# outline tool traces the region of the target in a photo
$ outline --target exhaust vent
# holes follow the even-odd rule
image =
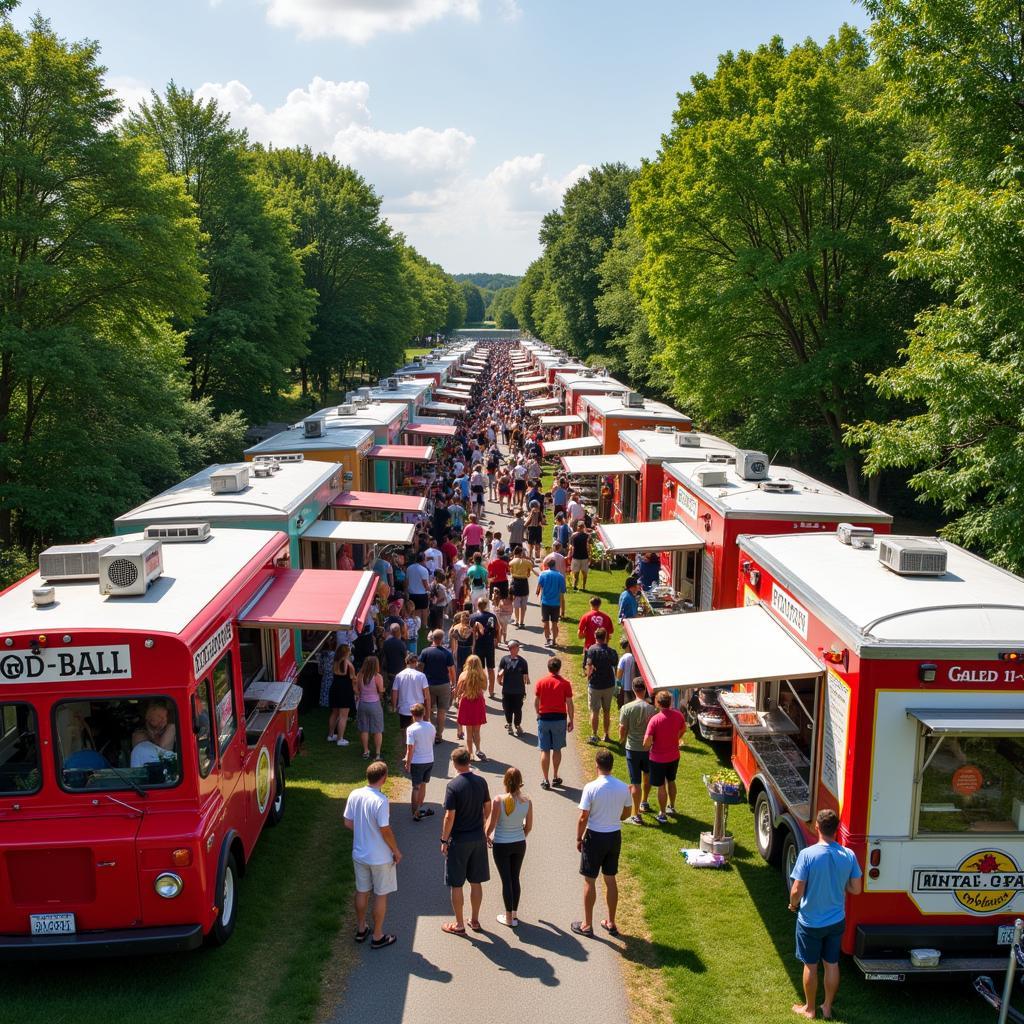
[[[109,542],[99,542],[90,544],[51,546],[39,554],[39,574],[45,581],[62,581],[99,579],[99,558],[115,545]]]
[[[836,536],[840,543],[859,548],[872,548],[874,543],[874,530],[869,527],[855,525],[848,523],[841,523],[837,525]]]
[[[727,484],[728,480],[727,472],[723,469],[715,467],[708,465],[698,467],[693,473],[693,477],[698,484],[705,488],[724,486]]]
[[[210,474],[210,482],[211,492],[215,494],[226,493],[239,493],[245,490],[249,485],[250,468],[248,464],[220,469]]]
[[[326,425],[324,417],[312,417],[303,420],[303,433],[305,438],[319,438],[324,436]]]
[[[144,535],[147,540],[156,540],[165,543],[199,543],[208,540],[211,535],[211,528],[208,522],[172,524],[164,525],[152,525],[145,528]]]
[[[628,408],[643,408],[645,403],[644,397],[640,392],[629,391],[624,394],[623,399],[623,405]]]
[[[395,377],[388,377],[386,384],[387,390],[394,391],[399,390],[399,378]]]
[[[352,403],[345,403],[337,407],[336,414],[339,416],[354,416],[356,413],[356,406]]]
[[[760,489],[767,493],[775,493],[779,494],[786,493],[792,493],[794,490],[794,486],[791,482],[783,480],[764,480],[758,484]]]
[[[735,462],[735,456],[727,453],[719,452],[709,454],[707,460],[709,464],[716,464],[718,465],[731,464]]]
[[[931,538],[901,537],[885,537],[879,541],[879,561],[887,568],[898,575],[909,576],[934,577],[945,575],[947,568],[948,551],[937,539]]]
[[[657,425],[655,428],[655,432],[661,434],[675,434],[676,432],[675,427],[668,425]]]
[[[688,448],[697,448],[701,447],[701,439],[700,435],[689,432],[679,432],[675,433],[676,446]]]

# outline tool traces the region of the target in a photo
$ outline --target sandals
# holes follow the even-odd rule
[[[478,919],[476,922],[471,920],[469,923],[469,928],[475,932],[482,933],[484,930]]]
[[[442,930],[448,934],[466,937],[466,931],[465,927],[460,927],[456,924],[452,922],[445,922],[442,926]]]
[[[573,921],[570,926],[570,930],[575,934],[586,937],[593,937],[594,933],[592,928],[586,928],[581,921]]]
[[[614,937],[620,937],[620,933],[616,926],[603,919],[601,922],[601,927],[610,935]]]
[[[360,943],[365,942],[371,933],[371,928],[367,926],[362,929],[355,932],[354,937],[355,942]]]
[[[552,780],[552,785],[560,787],[563,783],[563,780],[559,777],[555,776]]]
[[[540,784],[543,790],[551,790],[551,784],[547,781],[549,780],[543,779]]]
[[[430,808],[421,808],[417,814],[413,816],[413,821],[419,821],[426,817],[433,816],[436,812]]]
[[[397,936],[393,934],[384,934],[380,940],[375,939],[371,940],[370,947],[372,949],[379,949],[384,948],[393,944],[397,941]]]

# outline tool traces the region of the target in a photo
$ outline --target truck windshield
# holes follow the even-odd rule
[[[59,703],[55,712],[55,729],[60,783],[67,790],[84,791],[171,787],[180,781],[180,741],[177,727],[178,717],[173,701],[160,695],[128,698],[81,699]]]
[[[40,785],[38,734],[36,713],[30,705],[23,703],[0,703],[0,794],[24,794],[37,790]]]
[[[1024,833],[1024,743],[1013,737],[977,737],[945,735],[926,739],[924,755],[925,768],[922,775],[918,830],[920,834],[976,832],[981,833]]]

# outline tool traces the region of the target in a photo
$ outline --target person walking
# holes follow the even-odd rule
[[[437,629],[430,636],[431,646],[421,652],[419,658],[429,685],[430,708],[436,713],[436,732],[435,743],[442,742],[446,716],[452,701],[452,692],[455,681],[455,663],[450,651],[442,646],[444,637],[443,630]]]
[[[530,503],[527,514],[526,523],[526,542],[528,546],[530,556],[536,559],[540,559],[543,535],[544,515],[542,504],[539,500],[535,500]]]
[[[499,624],[496,614],[490,609],[487,597],[480,597],[476,603],[477,612],[471,616],[470,621],[476,634],[474,652],[479,658],[486,672],[488,697],[494,700],[495,672],[495,650],[499,629]]]
[[[558,641],[560,610],[560,604],[565,588],[565,578],[555,569],[550,561],[545,561],[543,570],[538,577],[536,593],[540,598],[541,615],[545,638],[544,643],[548,646],[556,646]]]
[[[473,555],[473,561],[466,575],[466,580],[469,591],[469,603],[475,608],[481,597],[485,598],[488,592],[488,578],[487,569],[483,562],[483,557],[479,551]]]
[[[590,715],[592,733],[588,741],[592,744],[598,744],[598,734],[599,716],[603,727],[603,742],[610,742],[610,716],[615,690],[615,672],[618,661],[618,653],[607,644],[607,634],[604,628],[598,628],[595,633],[595,643],[584,652],[583,667],[588,683],[588,704]]]
[[[623,637],[620,641],[620,647],[623,653],[619,657],[616,672],[616,699],[620,709],[632,698],[633,682],[636,675],[636,663],[635,658],[631,651],[630,643],[627,637]]]
[[[533,818],[532,800],[523,792],[523,779],[519,768],[509,767],[503,777],[505,795],[493,798],[485,834],[502,884],[504,913],[497,916],[498,923],[514,928],[518,926],[518,912],[521,896],[520,874],[526,851],[526,840],[532,828]]]
[[[610,751],[603,749],[595,757],[598,776],[584,787],[579,805],[580,813],[577,825],[576,842],[580,855],[580,873],[583,877],[583,920],[571,922],[571,932],[583,936],[593,936],[593,916],[597,895],[597,876],[603,875],[606,891],[607,917],[601,921],[602,928],[615,938],[619,936],[616,921],[618,894],[616,877],[621,846],[621,823],[628,815],[632,804],[628,787],[620,780],[611,775],[614,759]]]
[[[563,780],[558,776],[563,750],[566,745],[567,735],[574,727],[574,710],[572,684],[560,674],[561,658],[551,657],[547,662],[548,675],[539,679],[535,686],[535,711],[537,716],[538,744],[542,776],[541,789],[550,790],[552,786],[561,786]],[[549,772],[553,770],[554,775],[549,782]]]
[[[803,965],[802,980],[805,1003],[792,1005],[793,1012],[808,1019],[815,1019],[819,961],[824,963],[824,1000],[821,1007],[822,1018],[830,1019],[840,980],[839,965],[840,945],[845,926],[846,895],[859,895],[862,890],[862,870],[855,855],[836,840],[840,818],[834,810],[826,808],[818,812],[815,820],[818,842],[800,851],[792,871],[789,910],[797,913],[796,934],[796,956]]]
[[[387,635],[383,642],[381,651],[385,680],[385,691],[388,695],[392,692],[395,678],[405,667],[407,651],[405,642],[402,638],[402,625],[400,621],[394,621],[386,625]]]
[[[525,557],[521,545],[517,545],[512,550],[513,557],[509,565],[511,593],[513,600],[513,612],[515,624],[518,628],[524,628],[529,594],[529,577],[535,571],[533,560]]]
[[[354,692],[355,668],[350,658],[350,645],[342,643],[338,646],[333,663],[333,677],[328,699],[330,709],[328,742],[335,742],[339,746],[348,746],[348,741],[343,736],[349,717],[355,713],[355,697]]]
[[[403,746],[407,740],[407,729],[413,722],[412,709],[418,702],[425,706],[425,719],[430,721],[430,692],[429,683],[425,674],[419,670],[419,655],[409,652],[406,656],[406,667],[396,676],[392,689],[391,699],[393,708],[398,715],[403,737]]]
[[[498,666],[497,681],[502,693],[501,700],[506,722],[506,731],[511,735],[522,736],[522,710],[529,681],[529,670],[527,662],[520,654],[520,645],[518,640],[513,639],[508,642],[508,654],[503,656]]]
[[[646,699],[646,684],[638,676],[632,683],[633,700],[623,705],[619,713],[619,737],[624,746],[632,803],[632,814],[630,820],[633,824],[643,824],[642,813],[650,810],[649,795],[651,786],[649,754],[644,745],[648,725],[656,710]]]
[[[374,757],[380,760],[384,722],[382,699],[384,692],[384,681],[380,671],[377,656],[368,656],[363,663],[357,677],[356,690],[357,707],[356,722],[363,748],[363,759],[370,759],[369,739],[372,734],[375,749]]]
[[[447,934],[466,935],[463,888],[468,880],[470,886],[470,912],[469,927],[476,932],[482,931],[479,916],[482,899],[482,884],[490,878],[484,823],[489,814],[490,796],[486,781],[471,769],[471,756],[467,749],[459,747],[452,752],[451,761],[457,774],[446,787],[440,845],[445,861],[445,884],[449,887],[451,902],[455,920],[441,925]]]
[[[475,631],[469,621],[469,614],[463,611],[456,613],[452,627],[449,632],[449,646],[455,659],[455,666],[456,678],[462,673],[466,660],[473,652],[476,636]]]
[[[418,702],[412,706],[412,721],[406,732],[406,747],[404,761],[404,767],[411,780],[411,807],[413,820],[417,821],[434,814],[433,808],[423,808],[427,783],[430,779],[434,761],[433,747],[436,730],[430,722],[425,720],[426,709],[424,704]]]
[[[675,816],[676,780],[680,756],[679,747],[680,740],[686,729],[686,721],[682,713],[672,707],[672,700],[669,692],[661,691],[656,698],[657,711],[651,718],[647,725],[644,738],[644,749],[649,752],[650,782],[653,787],[657,787],[660,812],[656,818],[659,824],[667,824],[669,814]]]
[[[569,547],[571,556],[570,569],[573,579],[573,590],[581,589],[586,590],[590,562],[591,542],[590,534],[585,528],[585,524],[582,515],[575,523],[574,532],[570,535]]]
[[[487,759],[480,748],[480,729],[487,721],[487,710],[484,696],[487,686],[487,678],[478,655],[474,654],[467,658],[464,669],[457,682],[456,696],[458,701],[457,723],[465,735],[466,746],[471,756],[475,756],[477,762]]]
[[[613,635],[614,624],[610,616],[602,610],[602,600],[600,596],[595,596],[590,599],[590,610],[580,618],[578,625],[578,637],[582,639],[584,650],[592,646],[596,641],[596,630],[603,628],[609,640]]]
[[[381,790],[388,774],[386,763],[378,760],[370,763],[366,770],[367,785],[354,790],[347,798],[343,815],[345,827],[353,833],[353,860],[355,879],[356,942],[362,943],[372,936],[370,945],[373,950],[395,944],[397,936],[383,932],[388,896],[397,890],[397,867],[402,857],[390,825],[388,799]],[[374,896],[372,929],[366,924],[370,893]]]
[[[432,574],[425,562],[425,556],[422,551],[415,555],[413,562],[408,567],[406,573],[406,583],[408,595],[413,604],[418,621],[416,629],[426,629],[429,612],[429,590],[432,580]]]

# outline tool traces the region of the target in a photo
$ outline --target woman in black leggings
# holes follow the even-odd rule
[[[504,774],[505,795],[496,797],[492,801],[487,828],[487,837],[502,884],[505,912],[497,917],[498,923],[515,928],[518,924],[518,908],[521,894],[520,874],[526,851],[526,838],[531,830],[533,814],[532,801],[522,792],[523,782],[520,770],[511,766]]]

